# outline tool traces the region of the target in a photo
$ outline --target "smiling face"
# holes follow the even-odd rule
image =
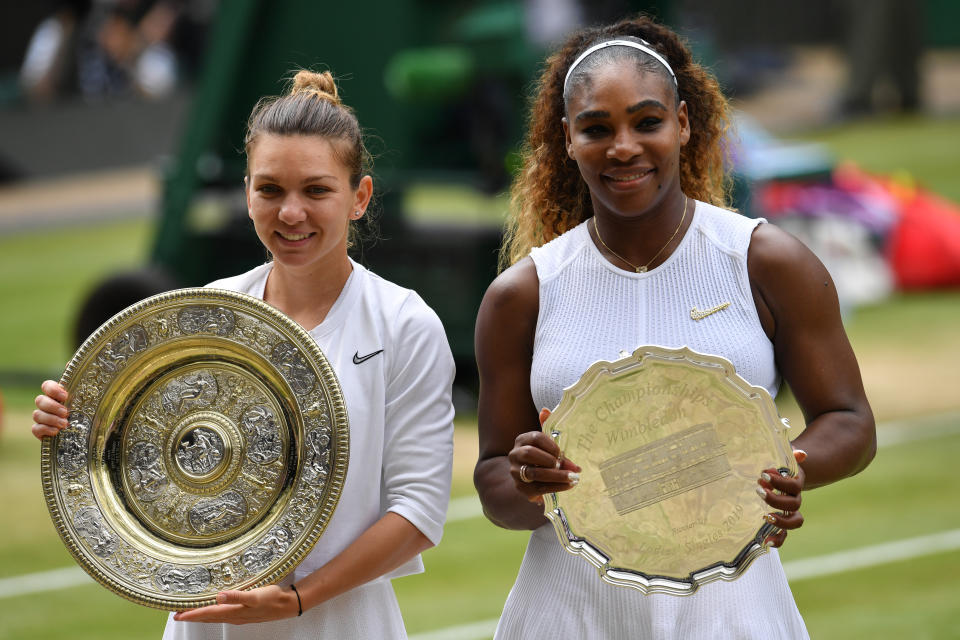
[[[690,132],[685,102],[676,103],[674,89],[662,75],[639,70],[633,60],[623,59],[602,66],[590,73],[589,80],[573,90],[567,104],[567,115],[563,122],[569,156],[577,162],[580,172],[590,191],[595,214],[602,212],[631,218],[657,207],[679,190],[679,150],[689,139]]]
[[[246,191],[248,211],[260,240],[273,256],[275,267],[309,273],[341,266],[347,259],[347,239],[349,222],[360,217],[369,203],[372,192],[372,179],[365,175],[356,189],[350,185],[350,170],[340,161],[334,145],[338,143],[319,136],[263,134],[258,136],[248,151],[248,175],[246,179]]]

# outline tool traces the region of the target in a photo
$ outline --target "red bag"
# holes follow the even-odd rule
[[[899,219],[887,241],[887,255],[898,287],[905,290],[960,286],[960,207],[945,199],[920,189],[913,189],[902,195]]]

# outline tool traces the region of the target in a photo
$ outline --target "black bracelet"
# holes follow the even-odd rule
[[[298,603],[298,617],[302,615],[303,611],[302,608],[302,604],[300,596],[295,584],[291,583],[291,588],[296,595]]]

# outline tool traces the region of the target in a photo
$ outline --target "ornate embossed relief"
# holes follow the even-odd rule
[[[295,346],[288,342],[280,342],[274,348],[272,354],[272,361],[284,374],[288,382],[296,393],[301,394],[309,393],[313,388],[316,378],[310,370],[299,351]]]
[[[160,447],[152,443],[140,441],[135,443],[130,450],[130,463],[127,472],[134,489],[140,499],[147,501],[156,499],[167,486],[168,479],[162,464]]]
[[[221,336],[226,336],[233,332],[237,320],[233,312],[221,306],[214,307],[208,306],[194,306],[183,310],[177,316],[178,325],[184,334],[211,333]]]
[[[349,430],[337,379],[313,339],[301,327],[261,301],[240,294],[210,289],[187,289],[157,296],[121,312],[89,338],[70,362],[62,381],[69,391],[70,426],[41,446],[44,495],[62,539],[81,566],[114,592],[147,606],[181,610],[211,603],[217,591],[228,588],[245,589],[277,581],[294,567],[320,537],[338,500],[346,472]]]
[[[271,463],[280,457],[282,450],[282,444],[276,418],[270,408],[263,405],[255,405],[245,410],[241,418],[241,426],[247,434],[248,440],[247,456],[260,465]]]

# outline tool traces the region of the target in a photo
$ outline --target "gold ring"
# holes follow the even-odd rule
[[[519,476],[522,482],[531,484],[532,480],[527,474],[528,465],[525,464],[520,466]]]

